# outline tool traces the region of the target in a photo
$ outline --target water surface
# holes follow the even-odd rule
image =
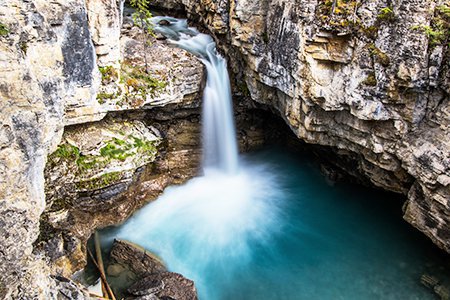
[[[272,148],[241,157],[240,171],[233,175],[209,172],[207,177],[196,178],[182,186],[168,188],[161,197],[138,212],[122,227],[104,234],[106,240],[118,237],[132,241],[158,254],[165,262],[171,271],[178,272],[195,281],[201,300],[238,299],[254,300],[293,299],[435,299],[431,292],[420,284],[420,277],[423,273],[431,244],[401,218],[401,197],[351,184],[330,185],[309,157],[291,154],[285,150]]]

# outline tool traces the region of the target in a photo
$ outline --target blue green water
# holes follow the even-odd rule
[[[268,149],[241,157],[241,172],[233,176],[210,172],[207,177],[196,178],[184,185],[167,189],[159,199],[143,208],[118,230],[109,233],[107,237],[118,237],[133,241],[158,254],[165,262],[171,271],[178,272],[195,281],[201,300],[238,299],[252,300],[293,299],[435,299],[432,293],[420,284],[420,277],[424,271],[430,246],[427,240],[401,219],[401,197],[351,184],[330,185],[310,158],[292,154],[282,149]]]

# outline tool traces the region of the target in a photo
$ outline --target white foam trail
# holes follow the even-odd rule
[[[180,20],[169,17],[155,17],[151,21],[154,25],[154,30],[164,35],[170,39],[171,43],[197,56],[207,68],[207,81],[203,96],[203,149],[204,155],[203,166],[206,173],[211,169],[218,169],[228,173],[233,173],[237,171],[238,167],[238,151],[231,96],[231,91],[227,69],[226,60],[217,53],[215,44],[212,38],[208,35],[199,33],[196,29],[188,27],[186,20]]]
[[[230,86],[225,60],[216,52],[215,45],[211,37],[188,27],[186,21],[165,17],[156,17],[152,21],[155,25],[155,31],[165,34],[173,44],[195,54],[205,65],[208,73],[206,86],[204,91],[203,118],[204,176],[192,179],[184,185],[167,188],[159,199],[140,210],[122,226],[117,234],[119,238],[130,240],[156,253],[165,260],[170,270],[181,273],[195,281],[201,295],[207,299],[215,293],[208,291],[211,273],[206,270],[212,266],[221,273],[221,278],[233,277],[232,271],[240,269],[253,258],[251,246],[270,244],[270,239],[280,223],[279,209],[280,189],[271,169],[262,166],[250,167],[238,163],[238,149],[235,135]],[[156,25],[163,20],[166,25]]]
[[[273,242],[270,238],[280,229],[281,195],[280,188],[270,169],[259,166],[260,167],[244,167],[233,175],[218,171],[212,171],[206,176],[194,178],[184,185],[167,188],[163,195],[156,201],[149,204],[137,213],[121,227],[117,237],[132,241],[155,253],[163,259],[171,271],[178,272],[195,281],[201,295],[206,299],[212,299],[204,295],[215,294],[210,288],[211,265],[223,279],[232,281],[235,271],[244,269],[252,261],[255,244],[269,249]]]

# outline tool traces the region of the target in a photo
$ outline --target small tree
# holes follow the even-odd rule
[[[148,70],[147,51],[150,44],[150,39],[149,41],[150,36],[154,36],[152,24],[147,20],[152,17],[152,15],[149,9],[149,0],[129,0],[132,7],[136,8],[136,11],[132,15],[133,20],[136,25],[140,27],[143,33],[144,38],[143,45],[144,57],[145,71],[148,75]]]

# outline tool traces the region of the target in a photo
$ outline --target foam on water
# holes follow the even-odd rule
[[[168,265],[169,269],[174,270],[194,279],[198,288],[203,294],[211,288],[211,268],[220,273],[223,280],[233,280],[233,270],[239,270],[252,260],[254,247],[266,247],[272,243],[271,239],[276,231],[281,230],[279,221],[282,204],[281,190],[270,170],[261,166],[255,167],[244,167],[233,175],[212,169],[207,176],[194,178],[184,185],[169,187],[159,199],[143,208],[125,224],[115,236],[135,242],[159,255]]]
[[[226,61],[222,56],[217,53],[215,44],[212,38],[208,35],[200,33],[194,28],[188,27],[186,20],[181,20],[169,17],[153,17],[152,21],[155,31],[166,36],[171,44],[187,51],[197,56],[207,69],[207,79],[206,86],[203,92],[203,118],[202,122],[203,138],[203,150],[204,154],[203,165],[205,172],[211,169],[217,169],[225,173],[231,174],[238,171],[238,151],[234,121],[229,79]]]

